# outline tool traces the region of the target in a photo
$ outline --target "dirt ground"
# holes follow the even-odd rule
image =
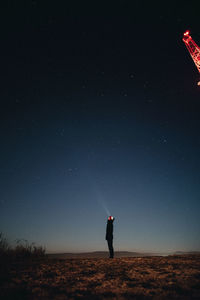
[[[57,259],[45,259],[37,261],[26,261],[8,263],[1,266],[0,299],[57,299],[61,300],[68,299],[200,299],[200,255],[180,255],[180,256],[128,258],[116,258],[112,259],[104,258],[84,258],[59,260]]]

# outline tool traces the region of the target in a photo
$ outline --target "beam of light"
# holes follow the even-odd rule
[[[101,203],[101,204],[105,211],[108,216],[112,215],[111,214],[109,210],[106,206],[105,203]]]
[[[107,216],[110,216],[111,215],[110,211],[107,206],[104,200],[102,200],[99,196],[98,201],[100,205],[104,210],[106,212]]]
[[[91,183],[91,187],[93,187],[94,195],[95,193],[97,201],[99,204],[103,209],[106,213],[108,217],[111,215],[110,210],[109,210],[107,205],[106,204],[105,200],[103,200],[104,196],[103,198],[102,193],[100,189],[98,184],[97,183],[94,178],[94,175],[93,177],[87,168],[87,177],[90,179]]]

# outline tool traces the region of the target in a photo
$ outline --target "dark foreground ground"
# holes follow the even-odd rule
[[[60,260],[56,259],[46,259],[31,261],[31,260],[8,263],[1,265],[0,299],[105,299],[200,299],[200,255],[179,255],[181,256],[128,258],[117,258],[113,259],[103,258],[84,258]]]

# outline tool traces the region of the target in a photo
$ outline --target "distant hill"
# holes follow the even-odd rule
[[[172,254],[177,255],[186,255],[190,254],[188,255],[193,254],[191,255],[195,254],[198,254],[199,256],[200,252],[200,251],[177,251]]]
[[[48,257],[51,258],[63,259],[76,258],[107,258],[109,255],[110,254],[106,251],[94,251],[96,252],[92,252],[74,253],[68,253],[48,254]],[[120,251],[116,251],[115,253],[115,257],[137,257],[156,256],[161,256],[165,254],[157,253],[142,253],[138,252]]]

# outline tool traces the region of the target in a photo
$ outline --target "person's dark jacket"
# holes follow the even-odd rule
[[[113,238],[113,220],[109,220],[107,221],[106,234],[106,240],[112,240]]]

